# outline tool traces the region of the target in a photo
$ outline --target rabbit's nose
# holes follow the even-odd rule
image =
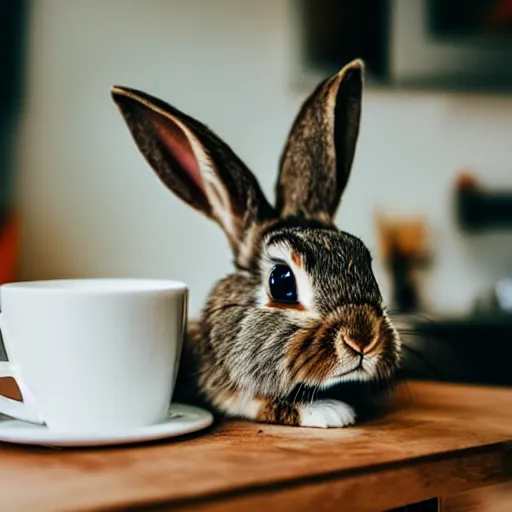
[[[359,354],[366,354],[372,351],[374,347],[378,344],[380,336],[376,335],[372,337],[366,336],[343,336],[343,340],[346,345]]]
[[[371,353],[379,343],[381,335],[382,316],[370,305],[347,304],[339,309],[341,325],[338,336],[338,339],[345,348],[353,350],[359,355]]]

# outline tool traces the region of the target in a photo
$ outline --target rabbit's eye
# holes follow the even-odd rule
[[[269,279],[269,287],[272,298],[277,301],[288,302],[297,302],[297,297],[296,284],[294,275],[292,271],[288,266],[281,264],[276,264],[272,270]]]

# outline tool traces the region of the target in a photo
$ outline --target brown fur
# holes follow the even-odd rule
[[[367,347],[374,345],[374,340],[378,336],[382,319],[381,315],[376,312],[375,309],[368,305],[346,305],[341,307],[338,313],[339,317],[343,319],[344,326],[341,330],[341,337],[344,342],[356,346],[356,352],[365,351]]]
[[[294,251],[292,251],[291,256],[292,260],[298,267],[302,268],[302,258]]]
[[[300,303],[283,303],[277,302],[273,300],[271,300],[265,305],[268,307],[280,309],[284,309],[302,311],[306,311],[306,308]]]
[[[287,363],[293,378],[299,381],[313,384],[321,381],[326,378],[331,369],[328,365],[318,363],[335,359],[335,349],[334,342],[328,337],[329,331],[335,327],[336,323],[332,322],[324,321],[313,328],[301,330],[291,338],[287,353]]]
[[[277,209],[281,216],[302,216],[324,222],[331,222],[339,203],[340,196],[347,183],[354,155],[359,126],[361,107],[362,81],[350,79],[350,75],[362,75],[362,65],[360,61],[355,61],[343,68],[340,72],[321,83],[305,102],[297,116],[291,130],[281,159],[280,172],[276,188],[277,202]],[[341,114],[336,117],[336,127],[334,122],[337,105]]]
[[[297,405],[279,401],[265,401],[261,409],[256,418],[257,421],[267,423],[275,423],[284,425],[295,426],[300,425],[300,412]]]
[[[218,223],[226,234],[234,255],[235,271],[217,282],[212,288],[198,321],[189,325],[174,397],[178,401],[199,403],[223,413],[261,421],[291,425],[302,424],[304,405],[291,394],[299,386],[321,386],[356,368],[358,377],[386,382],[392,379],[399,362],[399,341],[395,329],[385,315],[380,291],[372,270],[369,252],[359,239],[333,226],[333,217],[348,180],[358,135],[362,85],[362,62],[354,61],[319,86],[304,103],[294,123],[283,152],[277,186],[276,209],[268,203],[252,173],[225,143],[206,126],[175,108],[143,92],[123,87],[113,87],[112,94],[137,146],[164,184],[182,200]],[[300,296],[297,304],[288,304],[265,298],[265,284],[268,280],[265,255],[271,245],[278,244],[291,248],[290,259],[300,268],[309,288],[309,307],[305,307]],[[350,407],[342,403],[316,406],[315,402],[307,404],[306,425],[341,426],[351,424],[353,419]],[[372,345],[372,354],[362,355],[355,349]]]

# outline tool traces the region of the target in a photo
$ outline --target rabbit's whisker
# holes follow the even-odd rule
[[[417,330],[409,329],[405,329],[397,328],[397,333],[398,331],[399,335],[413,336],[424,336],[422,333]]]
[[[435,378],[442,380],[444,380],[442,376],[440,371],[422,354],[417,350],[406,344],[402,343],[402,347],[406,349],[425,365],[432,373]]]
[[[316,394],[318,393],[319,387],[320,386],[316,385],[315,386],[313,389],[312,395],[311,398],[310,403],[313,404],[315,397]]]
[[[295,394],[294,400],[292,402],[294,405],[297,401],[297,399],[304,385],[304,384],[302,381],[299,385],[297,390]]]
[[[388,309],[386,309],[386,314],[391,317],[394,317],[407,316],[408,319],[413,319],[420,320],[426,323],[433,323],[434,319],[423,313],[418,313],[414,312],[408,313],[406,315],[398,310]]]

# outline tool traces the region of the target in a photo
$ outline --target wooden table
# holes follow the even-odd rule
[[[391,412],[378,420],[349,429],[329,430],[292,428],[231,421],[189,438],[134,447],[72,450],[18,447],[0,443],[0,511],[65,511],[148,510],[235,511],[255,510],[274,511],[383,511],[413,503],[424,502],[417,510],[437,510],[440,502],[432,498],[456,496],[465,491],[507,482],[512,476],[512,390],[425,383],[409,383],[396,394]],[[512,509],[510,487],[501,488],[502,500],[491,508],[474,508],[494,512]]]

